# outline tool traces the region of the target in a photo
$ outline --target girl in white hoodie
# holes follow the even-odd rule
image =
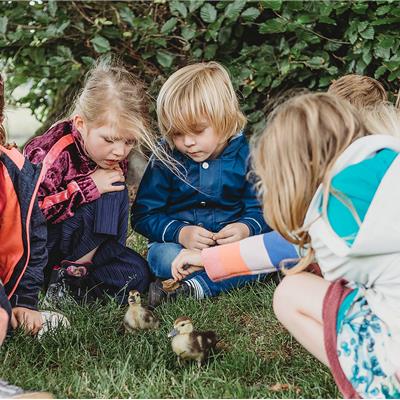
[[[275,110],[255,150],[255,167],[261,181],[265,214],[268,224],[301,250],[302,257],[296,267],[289,270],[274,294],[274,310],[279,320],[302,345],[322,362],[330,367],[337,383],[345,397],[382,398],[400,398],[400,156],[400,139],[383,135],[369,135],[358,113],[348,104],[328,94],[320,93],[303,95],[290,100]],[[319,263],[323,277],[302,271],[314,260]]]

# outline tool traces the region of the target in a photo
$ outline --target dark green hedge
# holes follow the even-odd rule
[[[373,76],[381,80],[392,93],[397,91],[400,74],[399,32],[400,22],[400,7],[397,1],[263,1],[250,1],[238,0],[231,2],[180,1],[88,2],[41,2],[0,2],[0,38],[1,60],[8,74],[8,87],[10,91],[21,84],[29,82],[32,88],[29,94],[19,101],[30,107],[41,120],[52,119],[64,111],[69,98],[82,81],[82,76],[97,56],[110,52],[117,54],[139,75],[148,83],[152,95],[156,96],[161,84],[169,74],[187,63],[205,60],[218,60],[230,69],[236,89],[242,96],[241,102],[250,122],[250,128],[257,129],[263,125],[263,111],[270,97],[288,88],[305,87],[315,90],[324,90],[334,78],[352,72]]]

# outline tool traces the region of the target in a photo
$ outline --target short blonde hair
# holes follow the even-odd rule
[[[387,94],[382,84],[374,78],[355,74],[350,74],[333,81],[328,90],[328,93],[339,97],[350,102],[354,106],[359,109],[361,108],[375,106],[387,102],[388,98]]]
[[[368,134],[357,110],[339,98],[325,93],[312,93],[298,96],[286,102],[273,111],[270,116],[265,130],[252,149],[256,174],[260,177],[259,191],[262,196],[265,217],[270,226],[292,243],[308,249],[306,254],[298,264],[288,271],[293,273],[306,268],[313,260],[314,254],[310,246],[310,237],[304,223],[305,216],[314,195],[321,182],[324,186],[324,194],[323,213],[326,208],[327,199],[330,191],[330,170],[341,153],[355,140]]]
[[[212,126],[221,137],[228,139],[244,128],[247,120],[240,110],[238,100],[227,71],[223,66],[215,62],[208,62],[189,65],[180,69],[171,75],[162,87],[157,100],[157,111],[159,128],[162,135],[173,146],[172,137],[177,133],[191,133],[202,117],[207,118]]]

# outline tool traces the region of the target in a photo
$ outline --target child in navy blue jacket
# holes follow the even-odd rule
[[[184,270],[176,271],[171,267],[171,263],[183,248],[199,250],[219,244],[234,242],[250,236],[267,232],[269,228],[265,221],[251,181],[247,181],[249,150],[243,131],[246,120],[239,108],[239,104],[227,71],[218,63],[211,62],[190,65],[175,72],[162,87],[157,102],[158,119],[160,130],[165,140],[166,150],[170,149],[176,168],[170,168],[155,158],[151,159],[139,187],[135,202],[132,207],[132,228],[149,239],[148,261],[151,269],[156,276],[163,279],[184,277],[183,284],[175,291],[166,293],[159,280],[151,284],[149,292],[149,304],[155,306],[166,299],[171,299],[181,294],[194,296],[198,299],[216,295],[260,278],[256,275],[228,279],[221,282],[212,282],[204,271],[198,271],[196,267],[189,267]]]

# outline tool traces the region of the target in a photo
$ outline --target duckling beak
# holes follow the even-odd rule
[[[169,331],[168,338],[171,338],[177,335],[179,332],[174,328],[170,333]]]

